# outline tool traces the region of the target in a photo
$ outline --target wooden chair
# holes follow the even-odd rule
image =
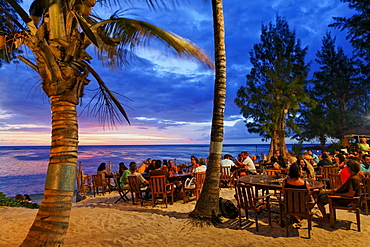
[[[330,189],[337,189],[342,186],[343,182],[341,174],[330,173],[328,174],[329,180]]]
[[[151,176],[150,179],[149,184],[150,188],[150,192],[152,195],[152,208],[153,206],[154,208],[156,199],[158,196],[162,196],[162,203],[165,202],[167,209],[168,203],[168,199],[167,195],[171,193],[171,201],[170,205],[172,205],[174,201],[174,183],[167,183],[167,179],[165,175],[160,175],[162,176]]]
[[[365,211],[367,216],[368,214],[368,203],[370,200],[370,178],[366,177],[364,177],[363,180],[363,185],[364,191],[362,192],[364,192],[361,199],[362,199],[362,203],[365,204]]]
[[[329,173],[336,174],[338,174],[339,170],[340,169],[336,166],[335,165],[331,166],[324,166],[323,171],[323,181],[325,189],[326,189],[326,187],[329,182]]]
[[[80,176],[78,176],[79,180],[79,190],[78,188],[79,193],[83,193],[83,197],[86,198],[87,194],[87,190],[89,192],[93,192],[95,197],[95,191],[93,185],[92,179],[92,175],[86,175],[85,176],[84,171],[80,171]]]
[[[238,212],[239,220],[240,227],[242,227],[242,220],[241,222],[242,214],[241,216],[242,210],[244,210],[246,218],[247,221],[248,219],[248,210],[250,210],[254,211],[255,215],[256,231],[258,231],[258,215],[263,212],[264,209],[267,208],[269,226],[271,224],[270,199],[270,194],[260,197],[255,197],[254,194],[253,190],[251,185],[236,184],[235,187],[235,192],[236,192],[235,196],[237,203]]]
[[[335,224],[336,218],[336,209],[349,210],[351,211],[354,210],[356,214],[356,219],[358,231],[360,232],[361,228],[360,227],[360,196],[352,197],[348,197],[333,195],[329,195],[328,197],[329,201],[330,219],[330,224],[333,229]],[[335,203],[336,200],[342,200],[340,201],[347,200],[348,204],[344,203],[347,205],[345,206],[341,206]]]
[[[312,228],[311,216],[310,207],[310,201],[311,195],[309,189],[303,189],[283,188],[283,192],[284,198],[282,202],[281,200],[280,206],[280,210],[281,224],[283,221],[283,215],[284,213],[285,221],[286,235],[289,236],[288,225],[288,216],[292,216],[303,217],[307,218],[308,222],[308,238],[312,237],[311,236],[310,232]]]
[[[106,180],[103,178],[103,174],[98,174],[96,175],[92,175],[92,179],[94,191],[94,198],[98,193],[102,193],[103,197],[104,195],[106,190],[108,190],[110,194],[111,190],[110,187]],[[101,188],[101,191],[98,189]]]
[[[205,180],[206,176],[206,172],[197,172],[195,176],[195,183],[189,187],[183,186],[183,199],[184,203],[187,202],[188,196],[187,198],[186,192],[188,191],[195,192],[195,197],[196,201],[198,200],[203,187],[203,184]]]
[[[128,197],[127,199],[127,194],[128,194],[130,190],[126,189],[123,189],[121,186],[119,179],[117,175],[113,175],[113,177],[115,184],[116,189],[118,192],[120,197],[117,199],[115,203],[116,203],[121,200],[124,202],[129,201]]]
[[[323,181],[324,167],[320,166],[318,166],[314,168],[315,170],[316,175],[315,178],[317,181],[321,181],[321,182]]]
[[[134,194],[138,197],[137,199],[139,200],[141,205],[143,205],[143,198],[142,193],[148,191],[148,188],[141,188],[138,180],[137,176],[130,176],[129,174],[128,178],[128,182],[130,189],[132,201],[133,205],[135,205],[135,198]]]
[[[230,169],[231,171],[230,167],[221,167],[220,170],[220,182],[219,187],[221,188],[223,186],[229,187],[229,185],[232,180],[231,174],[232,176]]]

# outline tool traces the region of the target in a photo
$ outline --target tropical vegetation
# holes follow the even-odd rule
[[[188,40],[168,32],[149,23],[122,16],[125,12],[116,11],[108,18],[99,18],[98,13],[101,8],[122,5],[122,2],[105,0],[99,2],[99,9],[95,0],[70,0],[62,1],[34,0],[31,5],[29,14],[14,0],[7,0],[13,10],[17,13],[17,17],[2,7],[0,11],[7,16],[4,26],[13,29],[4,31],[8,33],[14,32],[20,34],[13,38],[6,40],[6,50],[9,54],[20,48],[25,47],[35,56],[30,58],[20,55],[16,57],[33,69],[41,77],[41,87],[50,100],[52,120],[52,131],[50,156],[43,198],[35,220],[22,246],[61,246],[68,228],[76,173],[78,142],[78,121],[76,107],[84,95],[84,91],[91,81],[96,81],[99,89],[99,95],[95,97],[100,104],[93,108],[94,114],[113,123],[122,122],[121,115],[129,122],[126,112],[114,93],[110,91],[104,80],[92,66],[90,62],[93,58],[90,47],[96,48],[97,57],[103,64],[112,68],[116,68],[128,63],[139,47],[147,46],[151,40],[164,44],[168,49],[181,57],[193,59],[198,61],[211,68],[215,67],[213,61],[197,46]],[[152,7],[163,6],[167,3],[176,1],[137,0],[133,1],[128,0],[124,3],[145,3]],[[18,17],[23,21],[18,21]]]

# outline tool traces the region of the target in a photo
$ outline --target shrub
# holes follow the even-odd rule
[[[0,192],[0,206],[18,207],[24,207],[34,209],[36,209],[40,207],[40,205],[36,203],[32,203],[20,201],[18,201],[12,198],[6,196],[4,193]]]

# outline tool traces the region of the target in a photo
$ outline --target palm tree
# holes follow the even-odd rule
[[[43,90],[50,100],[52,119],[52,134],[50,156],[43,199],[36,217],[22,246],[60,246],[63,242],[68,228],[76,171],[78,144],[78,129],[76,107],[84,93],[84,89],[90,82],[89,75],[97,81],[100,89],[99,102],[105,102],[100,106],[95,108],[97,114],[102,117],[111,116],[112,124],[120,120],[120,113],[129,122],[127,115],[115,96],[108,88],[102,79],[89,63],[92,58],[87,52],[87,48],[92,45],[98,50],[98,58],[111,67],[117,67],[127,62],[127,57],[135,52],[135,48],[146,44],[152,39],[161,41],[181,56],[195,59],[212,68],[214,64],[201,49],[189,41],[143,21],[120,17],[118,12],[114,13],[109,19],[102,19],[91,12],[95,5],[96,0],[59,0],[55,1],[47,0],[34,0],[30,8],[30,17],[15,0],[7,0],[27,26],[22,25],[16,18],[3,9],[0,10],[8,16],[7,21],[12,23],[18,34],[13,40],[7,40],[7,50],[10,52],[24,45],[32,52],[35,58],[34,62],[22,56],[17,57],[36,71],[41,78],[41,83]],[[119,1],[103,0],[99,2],[108,6]],[[140,0],[154,7],[157,1],[153,0]]]
[[[196,207],[190,215],[191,217],[213,222],[219,222],[219,190],[220,168],[220,162],[222,154],[222,150],[224,130],[224,115],[226,91],[226,56],[224,34],[225,34],[224,25],[223,4],[222,0],[212,0],[214,31],[215,61],[216,63],[216,73],[214,95],[214,103],[212,123],[210,149],[209,163],[208,165],[206,177],[201,195],[196,204]]]

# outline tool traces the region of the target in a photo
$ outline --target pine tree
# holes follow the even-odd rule
[[[341,47],[335,47],[335,38],[330,37],[332,36],[328,32],[322,41],[321,51],[316,52],[317,57],[316,61],[320,66],[319,71],[314,73],[314,86],[311,92],[319,103],[317,106],[320,109],[312,112],[311,122],[308,129],[312,132],[320,133],[320,131],[325,131],[329,137],[343,140],[343,132],[351,128],[361,125],[364,119],[360,117],[366,114],[368,108],[367,106],[370,102],[368,96],[369,92],[369,87],[363,78],[358,61],[354,57],[350,58],[346,55]],[[320,126],[313,122],[320,121]],[[318,128],[312,128],[314,124]]]

